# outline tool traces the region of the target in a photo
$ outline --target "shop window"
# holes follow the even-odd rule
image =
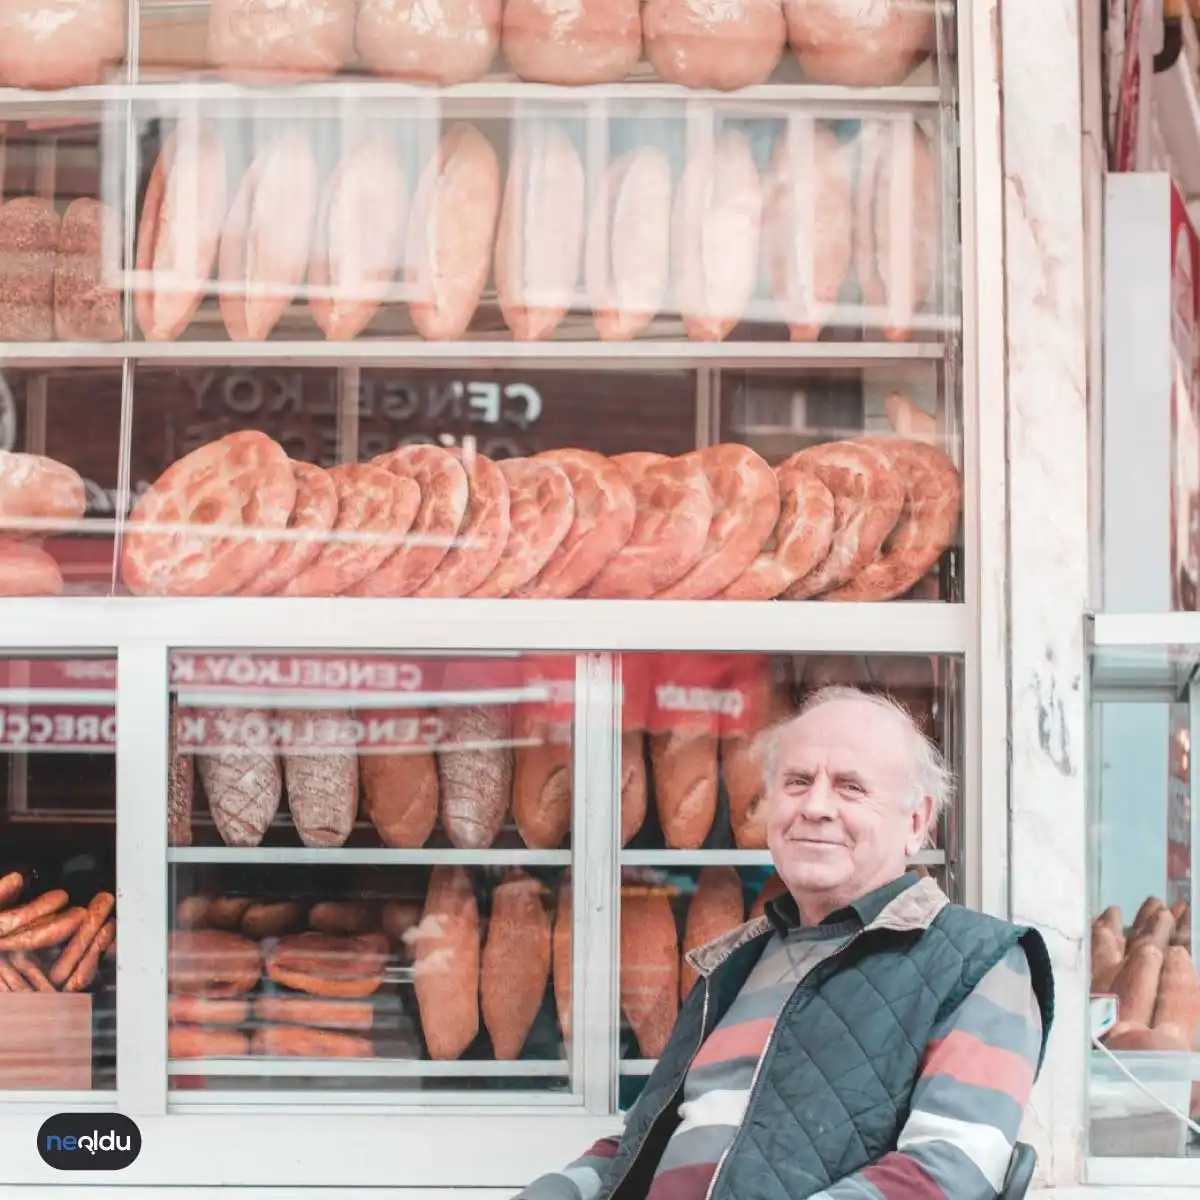
[[[113,1090],[116,1086],[116,943],[115,662],[112,658],[0,658],[0,1091],[53,1093],[60,1108],[69,1106],[69,1093]]]

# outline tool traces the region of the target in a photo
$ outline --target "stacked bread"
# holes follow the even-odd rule
[[[220,281],[220,315],[233,340],[264,341],[302,294],[325,337],[343,341],[360,335],[385,303],[403,295],[416,333],[432,341],[465,337],[491,278],[499,313],[517,341],[547,340],[573,309],[590,308],[599,338],[624,341],[644,332],[659,314],[677,314],[692,340],[724,340],[744,318],[767,319],[754,307],[760,271],[769,281],[777,318],[797,341],[818,338],[845,288],[853,282],[886,337],[904,339],[933,292],[938,266],[938,187],[935,154],[927,134],[912,120],[867,120],[854,140],[843,144],[824,123],[794,113],[782,127],[767,169],[761,173],[746,135],[731,127],[693,148],[678,180],[664,151],[647,143],[609,164],[591,199],[580,152],[561,124],[543,118],[515,126],[506,174],[491,142],[474,126],[460,122],[447,132],[412,181],[390,141],[377,135],[352,146],[329,178],[322,180],[312,139],[303,127],[289,129],[262,147],[239,182],[218,131],[202,122],[182,121],[165,142],[147,187],[138,233],[136,313],[146,339],[171,340],[187,329],[214,277]]]
[[[105,280],[107,259],[115,267],[120,255],[119,220],[115,212],[94,198],[79,198],[70,203],[60,217],[52,200],[31,196],[19,197],[0,204],[0,340],[15,342],[47,341],[52,339],[80,341],[117,341],[124,336],[120,291]]]
[[[39,545],[38,535],[71,527],[83,517],[86,507],[85,482],[73,469],[55,460],[39,455],[0,450],[0,596],[58,595],[63,589],[63,578],[58,562]]]
[[[654,0],[642,7],[637,0],[576,0],[569,4],[543,0],[325,0],[211,0],[207,44],[208,59],[230,77],[241,79],[321,77],[355,66],[380,75],[440,85],[468,82],[487,75],[499,53],[520,78],[563,86],[618,82],[636,68],[643,50],[661,79],[691,87],[733,89],[761,83],[771,76],[789,43],[806,77],[816,82],[861,85],[898,84],[933,47],[933,0],[880,0],[876,3],[848,5],[844,0]]]
[[[115,897],[107,891],[97,892],[86,906],[71,906],[67,890],[52,889],[17,905],[27,883],[20,872],[11,872],[0,878],[0,993],[32,993],[81,992],[92,988],[102,959],[114,951],[116,934]]]
[[[905,595],[927,575],[957,534],[962,495],[960,475],[946,454],[919,440],[868,437],[825,444],[792,455],[774,468],[748,447],[724,443],[675,458],[643,453],[606,456],[570,448],[497,464],[480,454],[424,445],[398,450],[364,463],[323,469],[293,460],[266,434],[242,431],[202,447],[172,465],[136,503],[123,545],[122,576],[131,593],[150,595],[408,596],[422,598],[806,599],[883,601]]]
[[[1092,994],[1114,994],[1118,1003],[1117,1023],[1103,1039],[1110,1050],[1187,1052],[1200,1048],[1200,985],[1190,951],[1190,907],[1184,900],[1168,907],[1161,899],[1151,896],[1143,903],[1130,927],[1126,928],[1120,910],[1112,905],[1093,921],[1091,931]]]

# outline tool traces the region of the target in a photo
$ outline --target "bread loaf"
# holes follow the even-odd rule
[[[180,995],[169,997],[168,1015],[171,1025],[184,1024],[230,1026],[242,1025],[247,1019],[249,1014],[249,1003],[244,999],[210,999],[200,996]]]
[[[445,136],[421,176],[413,202],[406,244],[405,273],[411,318],[419,334],[427,340],[455,340],[463,336],[471,322],[487,281],[501,196],[499,161],[490,143],[474,126],[458,123]]]
[[[579,274],[585,222],[585,178],[582,162],[570,138],[556,122],[535,121],[519,125],[509,165],[495,243],[494,275],[501,314],[518,341],[542,340],[554,331],[571,306]]]
[[[121,291],[105,279],[106,267],[115,271],[121,259],[119,218],[114,211],[94,198],[78,198],[68,206],[63,216],[57,249],[54,284],[54,313],[55,335],[59,340],[100,341],[119,341],[124,335]]]
[[[308,263],[319,196],[318,168],[308,135],[297,128],[270,143],[255,157],[239,188],[221,234],[219,264],[221,282],[220,311],[229,336],[236,341],[265,341],[296,295]]]
[[[323,901],[312,905],[308,915],[309,923],[313,929],[329,935],[354,936],[364,934],[379,927],[381,914],[375,904],[353,901]]]
[[[414,940],[414,983],[425,1041],[431,1060],[456,1060],[474,1041],[479,1031],[480,923],[476,899],[470,878],[461,867],[439,866],[433,868],[423,915]]]
[[[293,1056],[307,1058],[373,1058],[373,1045],[369,1039],[353,1034],[321,1028],[309,1028],[293,1025],[264,1025],[255,1030],[251,1039],[251,1054],[275,1057]]]
[[[201,895],[194,895],[182,898],[179,902],[176,911],[176,924],[179,929],[198,929],[211,927],[208,916],[212,901],[212,897]]]
[[[648,793],[645,757],[645,733],[640,730],[626,731],[622,736],[621,794],[621,846],[627,845],[643,827],[648,808]]]
[[[569,834],[571,825],[572,775],[573,760],[571,744],[546,740],[537,746],[518,746],[514,753],[513,815],[518,831],[526,845],[532,849],[557,849]]]
[[[253,903],[248,906],[241,919],[240,928],[245,935],[256,940],[260,940],[267,937],[277,937],[292,932],[300,923],[302,912],[300,905],[293,901],[280,901],[272,903]]]
[[[254,1016],[257,1021],[304,1025],[317,1028],[364,1031],[371,1029],[374,1019],[374,1007],[369,1001],[348,1001],[316,999],[305,997],[277,995],[261,995],[254,999]]]
[[[780,0],[648,0],[642,13],[647,56],[662,80],[690,87],[730,91],[766,82],[781,60],[786,43],[786,26]]]
[[[785,894],[787,889],[780,876],[773,872],[764,883],[751,909],[749,919],[753,920],[765,916],[766,906],[772,900]]]
[[[411,962],[412,954],[413,931],[419,926],[423,905],[415,903],[389,901],[384,906],[382,912],[382,926],[396,951],[401,962]]]
[[[689,159],[673,205],[672,222],[673,267],[681,316],[689,339],[720,342],[739,324],[754,293],[759,267],[759,241],[762,211],[762,186],[748,140],[739,130],[725,129],[710,146],[700,146]]]
[[[60,238],[60,221],[52,201],[38,197],[21,197],[0,205],[0,340],[15,342],[50,340],[54,335],[54,288],[56,255]]]
[[[263,974],[259,947],[256,943],[237,933],[217,930],[179,930],[171,933],[169,941],[168,988],[171,993],[222,998],[240,997],[253,989]]]
[[[135,313],[143,335],[149,340],[173,340],[187,327],[201,304],[214,265],[226,215],[226,150],[210,125],[182,121],[165,140],[146,189],[137,238],[136,269],[140,276],[135,297]]]
[[[234,729],[229,746],[196,756],[196,767],[218,832],[226,845],[252,847],[260,844],[278,809],[282,791],[282,778],[278,760],[272,748],[257,748],[249,744],[245,733],[256,724],[267,725],[271,715],[263,711],[243,709],[224,709],[211,713],[212,722],[219,727],[227,724]]]
[[[229,77],[247,82],[304,76],[321,77],[334,75],[354,56],[355,0],[209,0],[208,59]]]
[[[1190,1047],[1200,1029],[1200,983],[1189,950],[1180,946],[1171,946],[1165,952],[1152,1021],[1152,1029],[1178,1038],[1186,1047]]]
[[[360,61],[367,70],[380,75],[445,86],[479,80],[488,70],[499,47],[501,24],[501,0],[360,0],[355,37]]]
[[[518,869],[511,870],[493,892],[486,944],[483,951],[480,990],[482,1016],[498,1062],[517,1059],[540,1009],[550,977],[551,961],[551,924],[542,902],[542,885]]]
[[[359,937],[341,937],[312,932],[305,932],[280,939],[267,950],[265,961],[267,975],[277,984],[316,996],[349,999],[362,999],[375,993],[381,986],[387,948],[387,940],[381,933]]]
[[[718,787],[716,739],[711,734],[680,729],[652,735],[651,754],[657,811],[667,847],[675,849],[699,849],[708,837],[716,815]]]
[[[354,750],[328,744],[312,754],[286,753],[283,758],[288,804],[293,822],[303,844],[310,847],[338,847],[344,844],[352,831],[358,808],[358,759]],[[314,711],[279,710],[277,715],[281,721],[340,720],[345,715],[339,710]]]
[[[901,83],[915,66],[917,58],[934,47],[934,4],[909,0],[872,0],[848,3],[844,0],[783,0],[791,49],[807,77],[811,82],[858,87],[887,86]]]
[[[1162,949],[1150,942],[1146,941],[1132,947],[1114,981],[1112,989],[1118,1000],[1118,1020],[1124,1024],[1148,1025],[1152,1019],[1164,957]]]
[[[451,841],[457,848],[480,850],[491,846],[502,828],[509,809],[513,776],[513,755],[510,746],[510,719],[508,710],[501,707],[466,706],[445,708],[440,712],[446,735],[438,756],[440,810],[443,827]]]
[[[506,0],[503,17],[502,44],[506,64],[523,80],[567,86],[580,86],[616,82],[625,78],[638,62],[643,41],[638,0]]]
[[[937,165],[929,138],[913,120],[864,122],[859,138],[861,153],[856,186],[855,265],[864,304],[881,311],[877,323],[887,340],[900,340],[909,336],[916,315],[923,309],[936,283],[939,254],[939,189]]]
[[[209,902],[207,912],[207,923],[215,929],[238,930],[245,915],[249,910],[253,902],[249,897],[226,896],[213,898]]]
[[[167,801],[168,811],[168,846],[190,846],[192,842],[192,815],[194,784],[194,760],[192,755],[179,753],[177,744],[181,718],[178,708],[173,708],[171,723]]]
[[[329,340],[351,340],[365,329],[383,302],[400,267],[408,216],[408,184],[391,143],[376,137],[354,147],[346,154],[324,189],[319,208],[308,272],[310,291],[309,306],[318,324]],[[316,294],[322,289],[329,289],[329,296]]]
[[[565,872],[563,880],[558,889],[552,937],[552,969],[555,1003],[564,1045],[569,1050],[571,1042],[572,1016],[572,944],[573,922],[572,886],[570,872]]]
[[[359,761],[364,796],[363,807],[385,847],[419,849],[428,839],[437,821],[439,789],[437,768],[433,751],[417,750],[411,753],[361,755]],[[411,716],[411,710],[405,710],[403,717]],[[379,713],[379,717],[384,718],[389,714]]]
[[[123,62],[126,48],[127,0],[6,0],[0,7],[0,87],[55,90],[104,83],[110,69]]]
[[[637,1040],[642,1057],[653,1059],[661,1056],[674,1025],[678,1010],[680,957],[677,930],[668,895],[664,889],[625,885],[622,889],[620,923],[620,1006]]]
[[[790,116],[775,146],[766,183],[763,238],[764,254],[774,295],[793,341],[815,341],[828,321],[850,271],[853,240],[853,196],[850,158],[831,129],[800,113]]]
[[[663,308],[670,274],[670,239],[672,183],[670,164],[664,152],[654,146],[642,146],[621,156],[607,168],[590,211],[585,244],[585,281],[598,335],[603,340],[627,340],[642,332]]]
[[[710,866],[700,870],[695,891],[689,903],[683,945],[683,959],[681,963],[680,996],[683,1001],[698,977],[687,961],[687,955],[741,925],[744,920],[744,899],[741,881],[735,868]]]

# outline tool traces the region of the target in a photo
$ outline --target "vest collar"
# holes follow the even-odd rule
[[[907,874],[829,916],[823,924],[838,924],[852,921],[864,930],[921,931],[929,927],[949,901],[933,879]],[[800,924],[794,898],[786,894],[767,904],[767,914],[745,923],[707,944],[690,951],[685,959],[700,976],[709,976],[737,950],[756,938],[778,930],[783,932]]]

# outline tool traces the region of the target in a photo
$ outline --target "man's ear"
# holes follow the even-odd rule
[[[934,798],[929,795],[923,795],[910,814],[910,832],[905,844],[906,856],[911,857],[921,850],[926,844],[930,833],[933,814]]]

